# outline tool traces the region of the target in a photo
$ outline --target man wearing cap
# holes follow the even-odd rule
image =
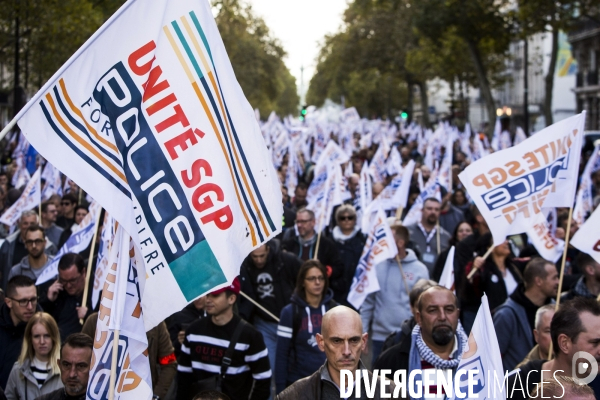
[[[206,296],[205,311],[211,317],[198,320],[191,324],[186,331],[178,362],[178,388],[177,399],[190,400],[201,390],[215,390],[219,384],[221,391],[233,399],[267,400],[270,394],[270,383],[272,374],[269,363],[268,352],[261,333],[232,312],[233,307],[240,292],[240,281],[236,277],[231,285],[212,292]],[[230,342],[237,333],[238,338],[234,342],[232,357],[224,357],[230,347]],[[225,375],[220,374],[224,369]]]

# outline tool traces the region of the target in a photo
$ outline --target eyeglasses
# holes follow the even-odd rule
[[[340,216],[339,219],[341,221],[351,221],[355,220],[355,216]]]
[[[312,276],[310,277],[306,277],[305,279],[310,282],[320,281],[324,282],[325,281],[325,277],[323,276]]]
[[[28,299],[16,299],[9,297],[8,298],[16,302],[21,307],[25,307],[30,303],[34,306],[36,305],[38,301],[38,297],[36,297]]]
[[[46,241],[42,239],[37,239],[35,240],[27,240],[24,242],[26,246],[33,246],[31,245],[39,246],[41,245]]]
[[[296,224],[305,224],[313,221],[313,219],[308,219],[310,220],[296,220]]]
[[[64,280],[60,278],[58,279],[60,284],[61,283],[64,286],[69,285],[73,285],[77,283],[80,279],[82,277],[81,273],[78,277],[68,280]]]

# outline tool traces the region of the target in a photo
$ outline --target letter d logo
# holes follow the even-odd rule
[[[574,354],[572,361],[572,373],[573,377],[583,384],[588,384],[592,382],[595,378],[598,372],[598,363],[594,357],[590,354],[583,351],[581,351]]]

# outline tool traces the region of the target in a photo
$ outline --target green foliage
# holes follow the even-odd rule
[[[19,16],[20,28],[20,81],[30,95],[37,91],[84,42],[123,4],[125,0],[0,0],[0,60],[4,60],[11,76],[14,63],[14,34],[15,18]],[[254,16],[250,7],[244,7],[236,0],[220,0],[213,2],[217,24],[237,78],[251,105],[261,110],[263,119],[273,110],[282,115],[295,114],[299,100],[296,90],[295,80],[283,62],[285,53],[278,41],[272,38],[263,20]],[[1,89],[10,90],[13,84],[12,80],[3,82]]]

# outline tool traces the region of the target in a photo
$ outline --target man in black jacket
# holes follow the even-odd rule
[[[11,370],[20,353],[26,324],[36,312],[37,302],[37,291],[33,279],[20,275],[12,278],[7,285],[6,297],[0,309],[0,361],[0,386],[5,387]]]
[[[290,253],[278,250],[278,241],[274,239],[251,252],[249,256],[245,259],[240,269],[241,290],[276,317],[279,318],[281,311],[290,301],[295,287],[300,265],[299,259]],[[239,314],[246,320],[252,323],[257,330],[261,332],[269,353],[269,359],[272,371],[274,370],[277,345],[277,331],[278,321],[242,296],[239,303]]]
[[[315,216],[313,211],[303,208],[298,211],[296,215],[296,225],[298,234],[289,235],[285,235],[282,244],[283,249],[295,255],[303,261],[315,258],[315,253],[317,250],[317,239],[319,239],[318,253],[316,254],[316,258],[327,268],[329,277],[329,284],[334,293],[334,299],[339,302],[344,300],[344,293],[345,285],[343,264],[338,251],[332,240],[321,234],[320,239],[315,229]]]
[[[583,274],[571,288],[567,292],[562,295],[561,300],[564,301],[570,300],[578,296],[590,298],[597,298],[600,293],[600,264],[593,259],[590,255],[582,252],[577,258],[576,264],[583,273]]]

